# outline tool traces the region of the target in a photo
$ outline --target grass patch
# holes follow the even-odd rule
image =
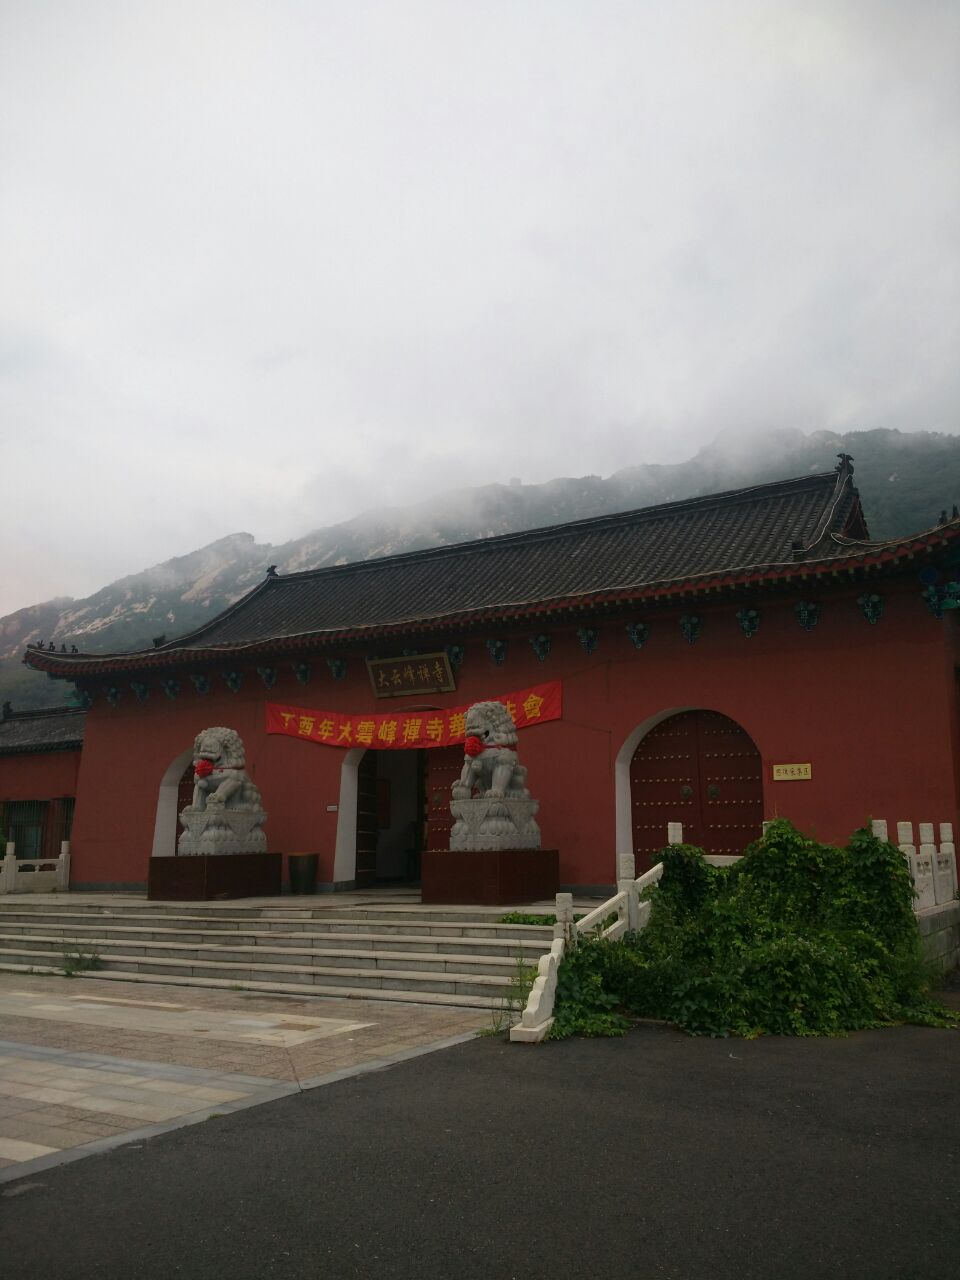
[[[664,1019],[693,1034],[756,1036],[762,1034],[827,1035],[900,1023],[955,1027],[960,1019],[930,997],[938,977],[922,957],[913,906],[913,883],[901,851],[864,830],[856,832],[844,848],[820,845],[783,820],[772,823],[763,839],[748,847],[742,860],[729,868],[713,868],[695,846],[671,846],[662,851],[664,876],[649,896],[653,905],[648,928],[617,943],[588,938],[570,951],[560,967],[553,1036],[623,1034],[631,1016]]]

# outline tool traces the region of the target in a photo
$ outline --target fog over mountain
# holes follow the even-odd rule
[[[960,3],[898,0],[277,0],[11,0],[0,4],[0,423],[2,449],[0,616],[58,595],[98,599],[100,586],[243,529],[274,545],[268,554],[233,545],[209,555],[237,565],[314,554],[298,544],[305,529],[333,527],[337,555],[444,537],[459,520],[467,533],[574,511],[578,502],[648,500],[681,483],[683,463],[727,429],[960,431]],[[162,600],[132,616],[120,594],[63,623],[85,635],[113,633],[127,641],[139,626],[178,627],[198,601]],[[543,487],[541,495],[500,493],[512,474]],[[555,486],[543,482],[590,471],[614,480]],[[462,487],[490,486],[487,498],[431,498]],[[637,459],[664,469],[622,479]],[[704,484],[728,474],[706,460]],[[424,503],[415,516],[386,510]]]
[[[258,542],[250,532],[236,533],[112,583],[82,600],[54,598],[0,618],[0,699],[11,699],[18,709],[66,702],[71,686],[27,670],[20,664],[25,644],[40,640],[95,653],[148,647],[156,634],[172,639],[195,628],[258,584],[270,563],[287,573],[527,529],[831,469],[840,450],[854,454],[855,472],[872,538],[892,537],[929,528],[960,499],[960,436],[886,430],[848,433],[779,431],[724,436],[682,464],[638,464],[603,478],[593,475],[528,485],[517,480],[448,492],[418,504],[369,512],[279,545]]]

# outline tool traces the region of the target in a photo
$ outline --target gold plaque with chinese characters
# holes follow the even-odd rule
[[[397,658],[367,659],[367,666],[374,694],[379,698],[385,698],[455,691],[456,683],[448,655],[444,652]]]
[[[810,780],[812,776],[812,763],[785,763],[773,765],[773,780],[777,781],[786,780]]]

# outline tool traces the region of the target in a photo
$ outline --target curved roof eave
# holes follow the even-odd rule
[[[190,636],[155,649],[104,655],[66,655],[28,648],[23,662],[56,678],[75,679],[117,671],[211,663],[216,660],[380,637],[474,625],[484,622],[497,623],[540,617],[557,611],[584,612],[613,605],[703,594],[714,590],[735,589],[781,581],[799,581],[867,569],[880,569],[920,554],[930,553],[960,537],[960,518],[911,537],[880,542],[857,541],[832,532],[827,539],[838,548],[835,554],[812,560],[793,560],[726,568],[692,577],[592,590],[588,593],[530,600],[507,601],[466,610],[344,627],[285,634],[218,646],[189,645]]]

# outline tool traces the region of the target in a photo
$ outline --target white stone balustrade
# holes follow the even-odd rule
[[[62,892],[68,889],[70,864],[69,841],[62,841],[60,857],[52,859],[16,859],[15,842],[7,842],[4,857],[0,866],[0,895],[19,893]]]
[[[897,843],[906,858],[913,882],[915,895],[914,910],[918,912],[952,902],[957,896],[957,866],[952,823],[942,823],[918,822],[919,848],[914,842],[914,823],[905,821],[897,821]],[[872,820],[872,833],[881,839],[887,839],[887,820]],[[935,838],[939,829],[939,845]]]
[[[619,860],[618,869],[621,873],[616,894],[578,920],[574,920],[572,893],[556,894],[554,938],[550,951],[540,959],[536,978],[519,1022],[510,1031],[510,1041],[520,1043],[538,1043],[545,1039],[552,1027],[558,969],[566,949],[586,936],[598,936],[608,940],[620,939],[626,932],[645,928],[650,919],[651,902],[639,900],[642,893],[656,884],[663,874],[663,863],[658,863],[638,878],[622,873],[635,871],[633,856],[629,855]],[[668,843],[682,843],[681,824],[670,824]],[[617,918],[607,926],[606,921],[614,913]]]
[[[542,956],[538,964],[538,972],[519,1023],[510,1029],[510,1041],[522,1043],[537,1043],[545,1039],[554,1022],[553,1011],[555,1000],[558,969],[564,953],[564,943],[562,938],[555,938],[548,953]]]

